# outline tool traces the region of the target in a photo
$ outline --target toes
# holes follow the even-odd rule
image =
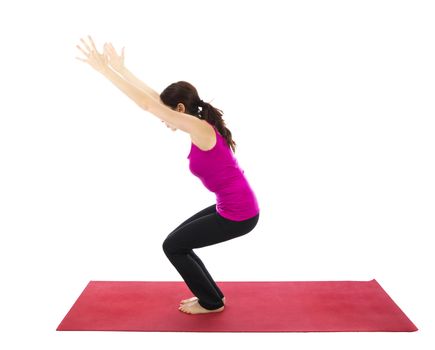
[[[186,313],[190,313],[188,311],[185,307],[181,306],[178,308],[178,309],[183,312]]]

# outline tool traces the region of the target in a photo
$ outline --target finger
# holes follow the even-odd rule
[[[92,51],[85,41],[81,38],[80,39],[86,48],[89,52]]]
[[[107,43],[106,48],[106,49],[108,53],[108,54],[113,55],[113,46],[112,48],[110,43]]]
[[[119,56],[116,50],[112,44],[111,45],[111,49],[114,55]]]
[[[113,55],[112,51],[109,45],[106,45],[105,48],[105,52],[106,52],[108,56],[112,57]]]
[[[120,56],[117,52],[113,45],[111,43],[111,48],[114,55],[119,56]]]
[[[85,63],[90,64],[92,66],[89,61],[78,57],[76,57],[76,59],[80,60]]]
[[[94,42],[90,35],[88,35],[88,37],[92,45],[94,50],[97,52],[99,51],[97,50]]]
[[[88,53],[87,53],[78,45],[75,46],[82,51],[85,55],[86,56],[88,56]]]

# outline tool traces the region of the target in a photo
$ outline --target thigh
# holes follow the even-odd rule
[[[198,218],[206,215],[211,214],[216,212],[216,204],[213,204],[201,210],[183,222],[175,228],[172,232],[173,232],[186,224]]]
[[[212,245],[218,243],[234,238],[241,234],[227,233],[219,222],[216,213],[211,213],[193,220],[178,228],[169,234],[165,240],[165,246],[170,249],[172,248],[177,251],[182,250],[188,251],[195,248],[199,248]]]

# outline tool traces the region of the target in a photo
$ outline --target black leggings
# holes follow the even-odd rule
[[[252,230],[256,225],[259,219],[259,213],[255,216],[242,221],[235,221],[222,217],[216,210],[216,203],[197,213],[185,221],[172,231],[164,241],[162,247],[167,257],[180,274],[193,294],[198,298],[198,303],[203,307],[210,310],[217,309],[224,305],[222,299],[224,296],[222,292],[216,284],[199,257],[193,252],[192,248],[200,248],[229,240],[246,234]]]

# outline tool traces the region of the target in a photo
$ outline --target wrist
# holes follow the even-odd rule
[[[127,70],[125,66],[123,66],[115,70],[119,73],[119,74],[123,76],[126,72]]]
[[[113,74],[118,75],[118,73],[110,67],[108,66],[104,67],[100,70],[100,72],[101,74],[107,78],[110,78]]]

